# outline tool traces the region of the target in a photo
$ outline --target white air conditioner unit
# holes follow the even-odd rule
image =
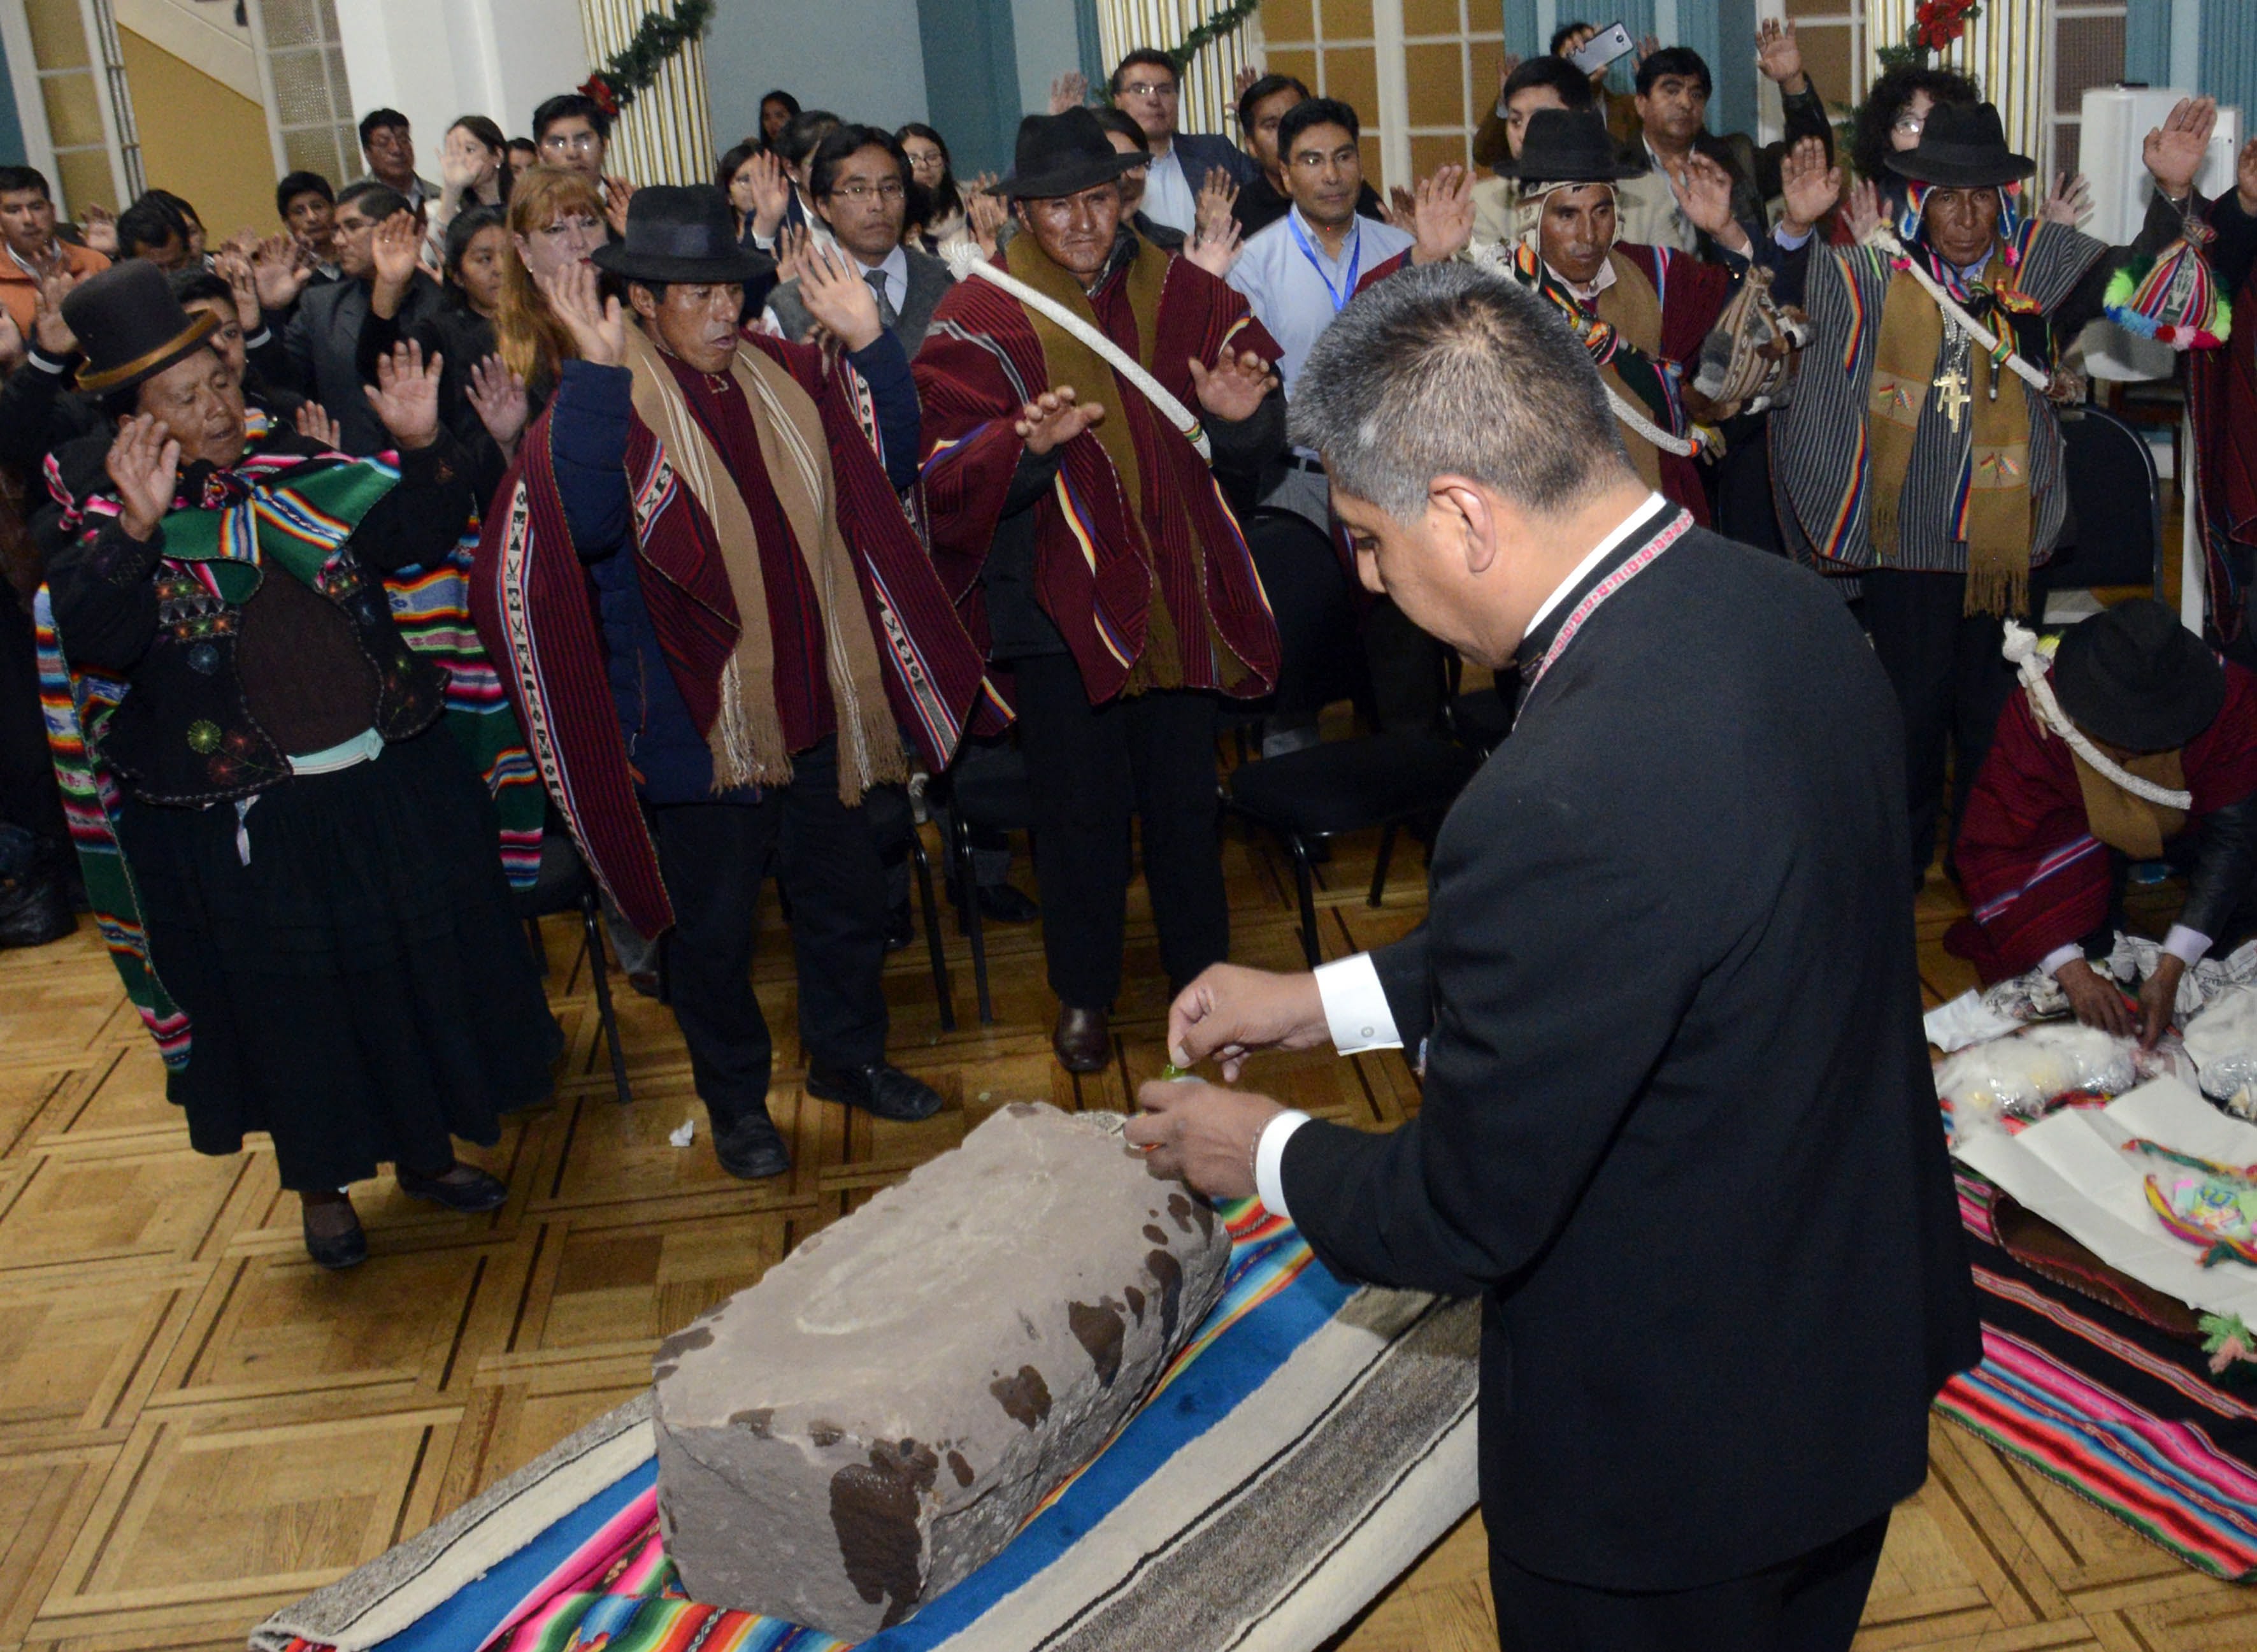
[[[2143,141],[2185,93],[2165,89],[2115,87],[2084,91],[2079,145],[2080,167],[2089,181],[2093,209],[2082,231],[2109,245],[2126,245],[2138,236],[2154,188],[2142,158]],[[2098,379],[2130,382],[2169,379],[2175,371],[2176,353],[2167,346],[2133,335],[2110,323],[2095,322],[2081,334],[2086,372]],[[2207,160],[2194,185],[2204,196],[2213,198],[2234,187],[2235,159],[2240,143],[2240,111],[2232,106],[2219,109]],[[2032,181],[2041,190],[2046,181]]]

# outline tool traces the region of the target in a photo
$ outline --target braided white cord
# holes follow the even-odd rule
[[[1994,354],[1999,347],[1999,337],[1978,322],[1943,289],[1917,259],[1911,258],[1893,230],[1886,223],[1875,227],[1864,238],[1864,243],[1894,259],[1902,259],[1907,271],[1950,319],[1987,352]],[[2042,394],[2051,389],[2051,378],[2016,353],[2009,352],[2004,365]]]
[[[2062,740],[2096,772],[2125,791],[2161,806],[2183,811],[2191,808],[2191,792],[2165,788],[2132,774],[2106,756],[2062,711],[2053,693],[2034,632],[2009,618],[2004,621],[2003,656],[2013,664],[2042,725]]]
[[[963,240],[945,243],[942,252],[959,280],[978,277],[992,282],[1030,308],[1039,311],[1095,351],[1140,392],[1193,444],[1203,460],[1212,461],[1211,447],[1199,419],[1136,362],[1101,332],[1062,305],[988,261],[975,241]]]
[[[1693,457],[1702,450],[1703,444],[1697,439],[1680,438],[1658,427],[1638,408],[1602,379],[1602,387],[1617,420],[1659,449],[1680,457]],[[1471,243],[1470,260],[1490,274],[1518,280],[1504,244],[1493,240]]]

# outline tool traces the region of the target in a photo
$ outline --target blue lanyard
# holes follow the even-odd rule
[[[1299,250],[1323,282],[1336,314],[1346,308],[1356,291],[1361,250],[1361,224],[1355,225],[1352,231],[1351,253],[1342,287],[1335,287],[1300,224],[1298,211],[1288,213],[1287,221],[1288,228]]]

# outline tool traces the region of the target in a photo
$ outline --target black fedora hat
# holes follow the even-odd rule
[[[2134,751],[2153,752],[2181,748],[2212,723],[2223,705],[2226,686],[2224,670],[2209,648],[2161,602],[2143,598],[2121,603],[2072,627],[2063,634],[2054,659],[2053,681],[2055,695],[2064,713],[2098,741]]]
[[[1940,103],[1928,111],[1919,143],[1913,150],[1890,154],[1886,163],[1894,173],[1915,181],[1950,188],[2001,187],[2028,176],[2035,170],[2034,160],[2009,151],[1999,110],[1993,103],[1971,106]]]
[[[714,185],[651,186],[638,188],[630,199],[624,240],[597,249],[591,259],[598,268],[626,280],[660,283],[741,284],[762,269],[763,260],[740,246],[726,196]]]
[[[1648,169],[1642,164],[1621,160],[1603,117],[1595,110],[1575,111],[1548,108],[1536,110],[1528,119],[1518,159],[1498,164],[1497,174],[1531,183],[1583,184],[1617,181],[1642,174]]]
[[[1150,164],[1150,157],[1142,152],[1125,154],[1115,152],[1106,131],[1090,109],[1077,106],[1055,116],[1031,116],[1022,120],[1018,131],[1012,174],[993,187],[993,193],[1012,198],[1039,199],[1070,195],[1118,178],[1123,173]]]
[[[132,387],[203,346],[222,323],[217,314],[202,309],[192,316],[174,296],[165,272],[145,259],[128,259],[85,280],[65,295],[61,305],[64,320],[76,337],[85,358],[77,376],[78,386],[89,394],[104,394]]]

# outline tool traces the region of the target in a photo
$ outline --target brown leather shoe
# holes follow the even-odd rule
[[[1052,1044],[1060,1061],[1070,1073],[1092,1073],[1104,1069],[1112,1058],[1107,1013],[1101,1010],[1087,1010],[1062,1005],[1054,1030]]]

